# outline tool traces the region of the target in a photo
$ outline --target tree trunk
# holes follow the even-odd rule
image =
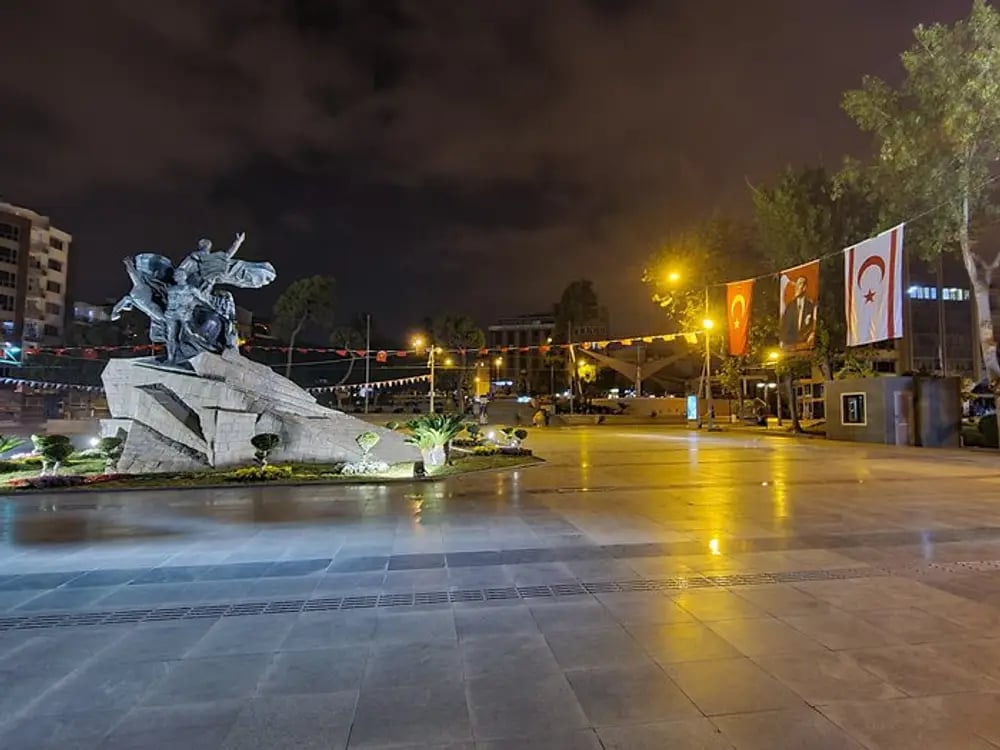
[[[285,376],[287,379],[291,379],[291,371],[295,341],[303,326],[304,320],[298,323],[289,336],[289,342],[286,361]]]
[[[466,350],[463,346],[460,350],[460,371],[458,383],[457,404],[457,410],[460,415],[464,416],[465,412],[465,401],[467,384],[466,380],[467,376],[467,372],[466,368],[467,362],[467,357]]]
[[[972,250],[969,232],[969,198],[966,192],[962,207],[963,215],[959,230],[959,240],[962,258],[972,286],[983,364],[988,379],[994,391],[995,404],[1000,414],[1000,367],[989,293],[992,272],[1000,261],[1000,254],[991,264],[985,264]]]
[[[790,372],[786,377],[787,396],[790,416],[792,422],[793,432],[798,433],[803,432],[799,419],[797,411],[797,402],[794,385],[794,377]]]
[[[342,385],[348,380],[352,373],[354,365],[356,361],[357,357],[352,353],[350,353],[350,360],[348,370],[338,383],[338,385]]]

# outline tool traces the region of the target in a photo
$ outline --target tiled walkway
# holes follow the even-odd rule
[[[439,484],[192,492],[73,494],[0,502],[0,748],[462,748],[515,749],[662,748],[999,748],[1000,725],[1000,459],[988,454],[943,453],[665,430],[596,428],[534,433],[529,440],[549,464],[509,474],[471,476]]]

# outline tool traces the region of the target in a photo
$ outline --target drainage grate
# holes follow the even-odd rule
[[[210,604],[89,612],[65,612],[0,617],[0,631],[56,628],[96,625],[129,624],[180,620],[211,619],[272,614],[440,605],[453,603],[543,599],[622,592],[678,591],[695,588],[724,587],[773,583],[879,577],[890,575],[890,571],[874,568],[848,568],[840,569],[680,577],[615,581],[575,582],[477,589],[464,589],[319,598]],[[938,565],[937,569],[975,570],[980,563],[954,563],[947,566]],[[1000,570],[1000,564],[990,560],[988,570]]]
[[[958,574],[978,572],[983,573],[1000,573],[1000,560],[983,560],[981,561],[959,561],[943,563],[937,563],[933,562],[901,568],[894,568],[893,573],[901,573],[923,575],[935,573],[947,573]]]

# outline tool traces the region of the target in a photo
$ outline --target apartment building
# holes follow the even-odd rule
[[[60,344],[65,336],[68,265],[72,236],[53,225],[48,217],[29,209],[0,201],[0,334],[5,341],[15,342],[26,348]]]

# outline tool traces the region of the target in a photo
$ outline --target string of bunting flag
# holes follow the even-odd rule
[[[374,389],[378,389],[386,387],[391,387],[429,381],[430,375],[425,373],[425,375],[406,377],[368,383],[357,383],[349,385],[337,385],[310,387],[304,389],[312,393],[318,393],[329,392],[337,390],[349,390],[353,388],[367,387]]]
[[[365,386],[374,389],[426,382],[430,377],[429,373],[423,375],[392,379],[367,383],[358,383],[347,385],[338,385],[306,387],[305,390],[312,393],[321,393],[339,390],[348,390]],[[17,378],[1,377],[0,383],[7,385],[25,386],[37,389],[52,390],[74,390],[88,392],[104,392],[103,386],[22,379]]]
[[[646,335],[568,343],[557,343],[520,346],[499,346],[476,348],[458,348],[436,347],[441,353],[458,354],[469,354],[486,356],[511,352],[534,352],[545,353],[551,350],[560,350],[578,347],[585,349],[603,349],[612,346],[629,346],[640,343],[666,342],[680,340],[693,344],[697,342],[700,332],[682,332],[677,333]],[[262,351],[287,353],[291,351],[302,354],[334,354],[341,357],[365,357],[373,355],[376,361],[385,362],[391,357],[403,358],[426,355],[426,350],[407,349],[385,350],[348,349],[333,347],[298,347],[249,345],[240,346],[243,352]],[[72,356],[79,352],[86,358],[98,358],[99,353],[131,351],[138,354],[158,351],[163,348],[158,345],[124,346],[72,346],[25,348],[24,355],[50,354],[56,356]]]

